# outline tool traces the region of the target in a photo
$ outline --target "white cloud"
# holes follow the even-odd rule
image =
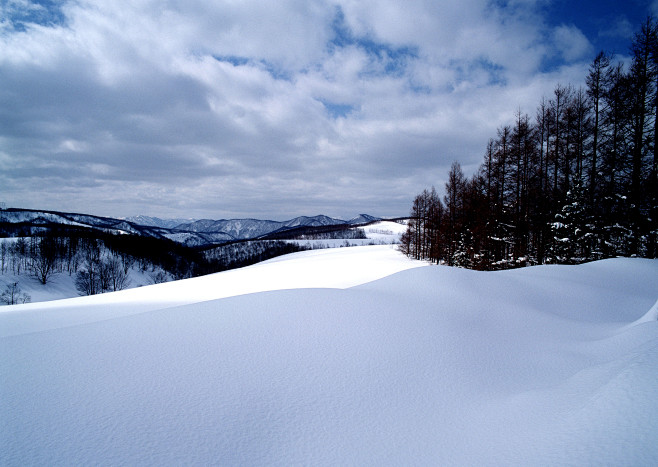
[[[549,93],[555,83],[578,79],[589,43],[576,28],[562,27],[551,34],[532,1],[507,2],[506,8],[486,0],[444,2],[422,1],[287,0],[278,2],[181,0],[100,2],[80,0],[62,4],[62,23],[29,25],[22,30],[0,29],[0,153],[7,170],[0,174],[0,183],[10,205],[82,211],[118,216],[136,214],[207,217],[260,216],[276,218],[318,212],[347,217],[366,210],[374,214],[405,214],[415,193],[434,183],[440,190],[451,161],[458,158],[465,167],[479,163],[487,138],[520,107],[531,114],[542,93]],[[556,46],[569,66],[542,72],[542,63]]]
[[[571,62],[585,58],[591,55],[593,48],[590,42],[584,34],[579,29],[574,26],[560,25],[553,32],[553,40],[558,52],[562,55],[567,62]]]

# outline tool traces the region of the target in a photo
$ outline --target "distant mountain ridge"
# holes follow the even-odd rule
[[[348,221],[334,218],[323,215],[311,216],[301,216],[285,221],[278,221],[251,219],[240,219],[216,220],[204,219],[189,223],[176,226],[174,230],[201,233],[216,233],[221,232],[229,235],[236,239],[254,239],[270,233],[300,227],[315,227],[337,225],[356,225],[375,221],[379,219],[369,215],[362,214]]]
[[[366,224],[381,219],[365,214],[361,214],[347,221],[322,215],[312,216],[301,216],[285,221],[278,221],[251,219],[237,219],[221,220],[203,219],[199,220],[185,219],[164,219],[147,216],[137,216],[119,219],[82,214],[14,208],[0,209],[0,235],[18,234],[29,235],[55,227],[63,228],[97,230],[107,233],[135,234],[158,238],[165,238],[190,246],[201,246],[239,240],[252,240],[276,233],[280,236],[287,230],[298,230],[306,227],[355,226]]]
[[[164,228],[169,229],[173,229],[182,224],[194,222],[197,220],[190,218],[185,219],[181,218],[175,219],[164,219],[156,217],[147,216],[143,215],[138,215],[125,218],[127,221],[144,226]]]

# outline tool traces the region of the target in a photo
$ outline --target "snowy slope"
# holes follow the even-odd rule
[[[0,437],[0,465],[293,465],[656,465],[658,457],[658,326],[655,302],[658,297],[658,261],[635,259],[614,259],[578,266],[547,266],[487,273],[441,267],[419,267],[387,246],[303,252],[239,270],[178,282],[92,297],[15,307],[0,314]]]
[[[399,243],[401,235],[405,232],[407,228],[406,224],[402,224],[390,221],[378,221],[380,222],[375,222],[360,228],[364,231],[368,239],[381,241],[384,243]]]
[[[399,244],[401,240],[401,236],[407,229],[406,225],[391,221],[378,221],[359,227],[354,227],[362,230],[365,234],[366,239],[322,239],[310,240],[306,239],[294,240],[287,240],[288,242],[295,243],[303,247],[311,249],[326,248],[335,248],[347,246],[386,245],[395,244]]]
[[[74,297],[79,297],[79,293],[75,286],[75,275],[70,275],[65,272],[55,274],[50,277],[47,284],[43,285],[38,279],[27,274],[18,275],[7,273],[0,275],[0,291],[4,291],[9,284],[18,283],[21,292],[29,295],[31,303],[59,300]],[[128,282],[126,286],[129,288],[140,287],[154,283],[150,273],[140,271],[138,267],[133,267],[128,272]],[[0,308],[0,312],[10,310],[3,304]],[[156,272],[164,272],[159,268]]]

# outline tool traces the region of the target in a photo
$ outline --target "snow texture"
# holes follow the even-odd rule
[[[0,322],[0,465],[656,465],[658,461],[658,260],[614,259],[576,266],[545,266],[486,273],[409,261],[390,246],[369,246],[297,253],[243,269],[188,280],[96,296],[1,308]]]

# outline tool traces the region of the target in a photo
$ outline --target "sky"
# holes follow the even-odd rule
[[[658,0],[597,1],[499,0],[281,0],[274,2],[243,0],[172,0],[56,1],[0,0],[0,202],[6,206],[76,212],[115,217],[146,215],[168,218],[253,218],[283,220],[300,215],[322,214],[347,219],[362,212],[381,217],[406,215],[416,194],[433,185],[442,193],[451,163],[458,160],[467,176],[474,173],[481,161],[488,141],[500,126],[511,123],[518,109],[532,116],[542,96],[549,96],[557,84],[582,85],[589,65],[598,51],[605,50],[625,59],[634,33],[649,14],[658,13]]]

